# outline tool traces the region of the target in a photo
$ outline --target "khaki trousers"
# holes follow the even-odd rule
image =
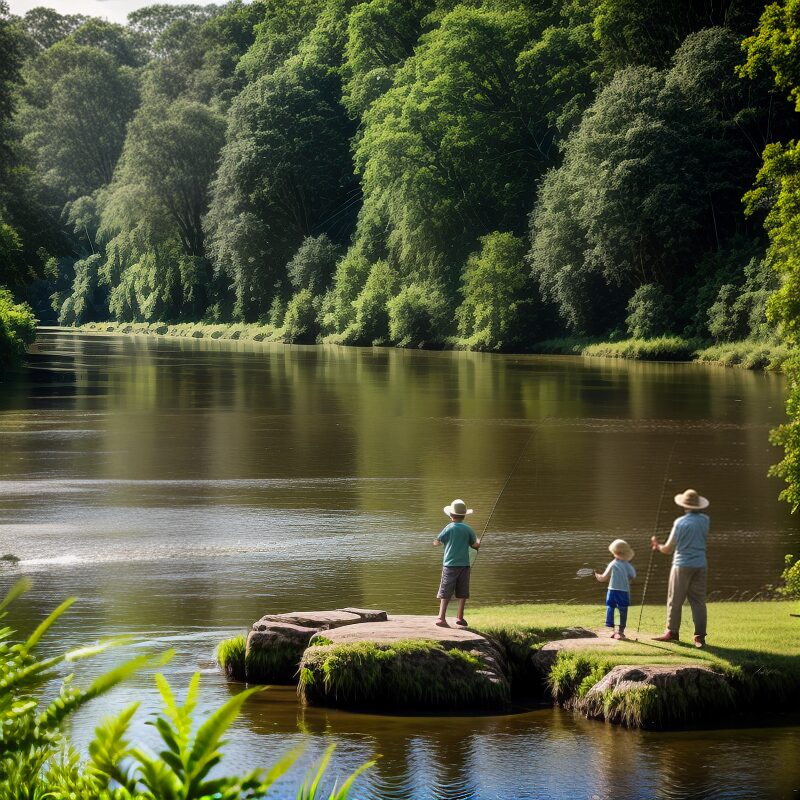
[[[670,573],[667,604],[667,629],[675,634],[679,633],[681,624],[682,607],[687,598],[690,605],[695,631],[695,635],[705,637],[707,624],[706,592],[707,580],[707,572],[706,568],[672,566]]]

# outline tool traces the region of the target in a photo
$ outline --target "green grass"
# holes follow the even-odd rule
[[[245,663],[246,638],[243,634],[238,636],[222,641],[218,646],[216,652],[216,660],[220,667],[229,679],[238,680],[246,680]]]
[[[716,364],[728,367],[734,366],[749,369],[780,370],[790,355],[790,349],[783,345],[755,340],[746,340],[737,342],[725,343],[714,345],[698,350],[696,354],[696,360],[702,362]]]
[[[491,680],[484,672],[485,666],[477,656],[469,652],[444,648],[434,641],[410,640],[389,645],[366,642],[307,648],[301,663],[298,691],[304,700],[314,704],[389,710],[406,710],[415,708],[429,710],[474,710],[503,708],[509,701],[509,688],[507,682]]]
[[[588,345],[581,350],[583,356],[645,360],[691,361],[697,347],[696,341],[677,336],[664,336],[651,339],[629,339],[616,342],[607,342]]]
[[[248,341],[282,341],[282,331],[269,325],[262,325],[238,323],[225,323],[215,324],[202,322],[169,324],[161,322],[146,323],[142,322],[93,322],[79,326],[78,330],[98,332],[149,335],[157,335],[182,338],[239,340]]]

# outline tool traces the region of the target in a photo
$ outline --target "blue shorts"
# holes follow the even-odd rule
[[[630,597],[629,592],[618,590],[608,590],[607,594],[606,603],[607,606],[613,608],[628,608],[630,605]]]

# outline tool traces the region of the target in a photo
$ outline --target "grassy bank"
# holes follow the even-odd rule
[[[784,345],[754,340],[707,345],[699,341],[676,336],[665,336],[651,339],[631,339],[609,342],[577,337],[545,340],[534,344],[525,352],[547,355],[569,355],[651,361],[695,361],[729,367],[752,369],[780,370],[791,353]],[[220,339],[267,342],[284,342],[288,339],[283,329],[265,325],[232,323],[228,324],[192,323],[167,324],[162,322],[142,323],[92,322],[78,327],[84,331],[123,334],[156,335],[183,338],[206,339]],[[325,344],[342,344],[342,336],[331,336],[324,339]],[[454,349],[466,349],[455,339],[450,345]]]
[[[628,640],[610,649],[588,638],[578,649],[560,652],[544,669],[539,662],[539,678],[554,701],[587,715],[634,727],[664,728],[711,722],[739,714],[800,708],[800,619],[790,616],[799,609],[796,601],[747,603],[709,603],[709,637],[707,647],[699,651],[690,643],[661,643],[634,632],[639,610],[633,609]],[[472,609],[471,626],[503,641],[517,641],[516,649],[507,650],[525,681],[536,680],[536,655],[544,641],[563,638],[565,630],[576,625],[596,629],[601,622],[602,607],[581,605],[521,605]],[[659,632],[663,629],[663,608],[646,607],[642,619],[642,631]],[[650,671],[682,672],[680,682],[671,675],[653,684],[641,679]],[[621,679],[619,685],[601,683],[614,669]],[[691,621],[687,619],[684,633],[691,631]],[[518,681],[512,680],[512,688],[518,688]]]

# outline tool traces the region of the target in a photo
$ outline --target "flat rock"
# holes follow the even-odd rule
[[[252,639],[255,634],[259,637],[258,641],[264,643],[276,638],[280,638],[303,643],[303,647],[307,645],[313,635],[317,633],[319,629],[315,627],[308,627],[286,622],[267,622],[265,623],[257,623],[258,627],[254,627],[249,638]]]
[[[386,611],[371,609],[365,609],[348,607],[337,610],[347,613],[354,614],[360,617],[362,622],[387,622],[388,616]]]
[[[332,610],[325,611],[294,612],[264,616],[253,625],[253,630],[265,630],[268,623],[286,623],[318,630],[326,630],[359,623],[363,620],[359,615],[345,611]]]
[[[392,615],[384,622],[370,622],[328,630],[320,634],[335,644],[348,644],[366,641],[387,644],[410,639],[435,641],[447,648],[471,649],[487,645],[489,641],[483,636],[470,630],[453,627],[442,628],[435,625],[433,616],[409,615]]]

